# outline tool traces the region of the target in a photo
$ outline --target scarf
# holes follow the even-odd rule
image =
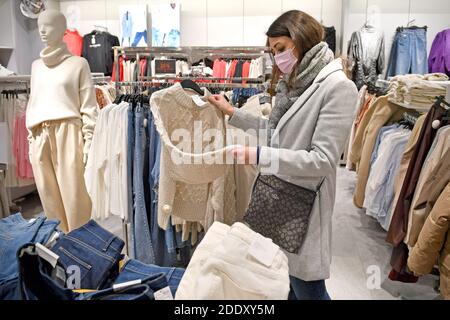
[[[53,67],[60,64],[64,60],[72,55],[69,51],[67,47],[66,43],[62,42],[59,46],[55,47],[47,47],[43,49],[40,53],[40,56],[44,63],[47,67]]]
[[[325,42],[320,42],[305,54],[298,67],[298,75],[295,80],[293,88],[289,88],[288,83],[289,75],[285,75],[282,80],[278,83],[276,91],[277,91],[275,105],[272,110],[269,120],[269,138],[283,116],[295,102],[311,85],[321,70],[328,64],[334,60],[334,55]]]

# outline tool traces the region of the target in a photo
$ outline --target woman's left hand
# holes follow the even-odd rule
[[[237,146],[232,150],[232,154],[238,165],[239,164],[249,164],[256,165],[257,163],[257,148],[255,147]]]

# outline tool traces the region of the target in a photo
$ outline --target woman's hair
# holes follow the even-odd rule
[[[324,28],[319,22],[307,13],[297,10],[292,10],[284,13],[273,22],[266,33],[268,38],[279,37],[285,36],[291,38],[295,45],[299,53],[299,57],[298,62],[291,75],[288,82],[289,87],[292,87],[294,80],[298,74],[298,67],[305,54],[312,48],[324,39]],[[277,83],[281,75],[279,68],[274,63],[272,75],[272,87]],[[269,42],[267,38],[267,46],[269,46]]]

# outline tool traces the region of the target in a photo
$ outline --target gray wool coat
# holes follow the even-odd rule
[[[323,181],[312,211],[308,230],[303,244],[298,255],[285,252],[288,256],[290,275],[306,281],[321,280],[329,278],[331,261],[332,219],[336,190],[336,175],[337,167],[352,125],[358,93],[355,85],[344,74],[340,59],[333,61],[321,70],[311,86],[304,92],[281,119],[273,132],[270,146],[262,146],[260,150],[260,170],[262,174],[273,174],[284,180],[300,186],[314,190]],[[235,112],[228,123],[243,130],[267,130],[268,120],[254,116],[239,109],[235,109]]]

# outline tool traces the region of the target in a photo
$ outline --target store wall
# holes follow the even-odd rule
[[[37,20],[28,18],[23,15],[19,7],[21,1],[13,0],[0,0],[0,63],[17,74],[22,75],[29,75],[31,72],[31,65],[33,61],[39,57],[39,52],[42,50],[43,46],[38,33]],[[59,1],[55,0],[51,0],[46,2],[48,8],[59,10]]]
[[[385,51],[386,61],[385,73],[386,72],[389,55],[396,29],[399,26],[406,26],[408,22],[408,18],[411,20],[415,19],[414,25],[421,26],[428,25],[427,38],[427,52],[429,53],[433,40],[438,32],[450,27],[450,0],[368,0],[368,2],[361,0],[344,0],[343,4],[346,8],[346,18],[343,27],[343,43],[345,52],[352,33],[362,27],[366,20],[366,4],[367,6],[367,18],[370,23],[378,28],[382,29],[385,35],[386,47]],[[410,6],[411,10],[408,15]]]
[[[334,25],[337,30],[339,44],[341,31],[341,0],[233,0],[229,1],[217,0],[181,0],[181,31],[181,46],[261,46],[265,45],[266,38],[264,34],[273,20],[283,12],[292,9],[298,9],[308,12],[320,21],[322,15],[323,23],[328,26]],[[130,0],[126,1],[116,0],[62,0],[60,4],[62,13],[74,12],[78,19],[74,19],[73,27],[77,28],[82,34],[89,33],[96,24],[105,25],[111,33],[119,34],[119,5],[124,4],[146,4],[150,14],[152,4],[174,2],[167,0]]]

